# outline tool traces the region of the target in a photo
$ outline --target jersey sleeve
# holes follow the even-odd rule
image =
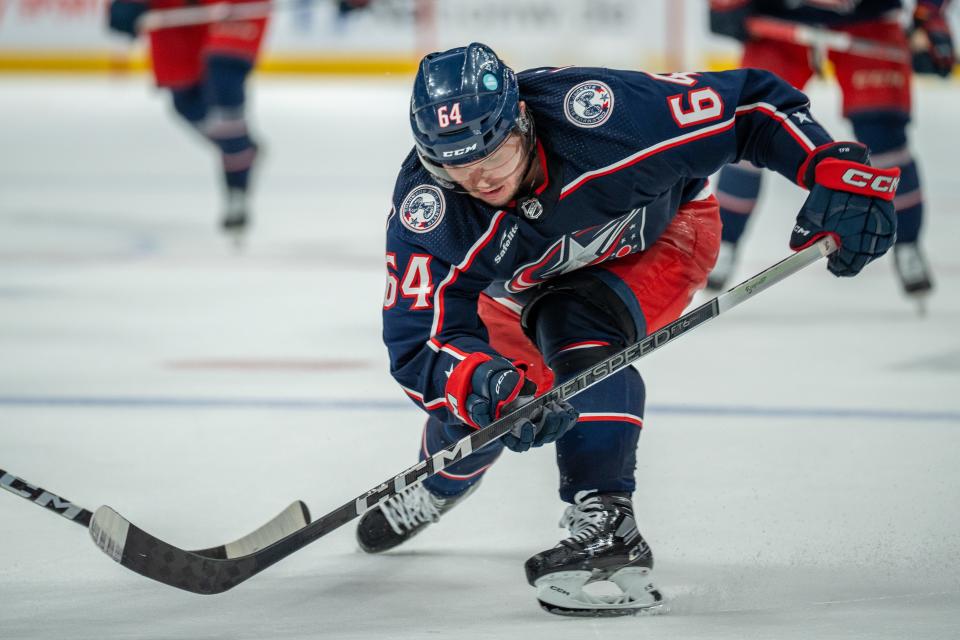
[[[826,130],[811,116],[808,97],[772,73],[758,69],[740,69],[732,71],[709,73],[644,74],[643,109],[635,109],[634,117],[645,146],[663,153],[656,153],[664,185],[683,177],[707,177],[728,163],[746,160],[760,167],[770,168],[801,186],[800,169],[816,148],[833,141]]]
[[[488,333],[478,314],[479,295],[492,281],[480,264],[480,255],[493,237],[504,215],[501,211],[492,221],[489,228],[468,248],[456,255],[431,249],[429,240],[419,243],[412,241],[407,233],[397,232],[395,219],[388,225],[386,263],[387,281],[383,310],[383,338],[389,353],[391,374],[414,402],[442,421],[457,419],[444,397],[447,380],[459,363],[475,352],[499,355],[490,345]]]

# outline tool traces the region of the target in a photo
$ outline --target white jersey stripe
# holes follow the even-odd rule
[[[500,221],[506,216],[505,212],[501,209],[493,217],[487,229],[470,248],[463,259],[459,264],[452,266],[447,275],[438,286],[434,295],[434,315],[430,338],[434,338],[439,332],[442,326],[443,306],[443,293],[446,287],[454,281],[460,273],[468,269],[479,252],[486,244],[499,225]]]
[[[687,133],[662,141],[606,166],[582,174],[561,189],[560,198],[564,197],[592,178],[612,172],[636,162],[647,156],[652,155],[669,148],[690,142],[701,137],[706,137],[730,128],[735,122],[736,115],[730,119]],[[816,148],[813,143],[789,117],[768,103],[759,102],[737,107],[736,114],[759,110],[778,120],[808,152]]]
[[[434,338],[430,338],[426,343],[429,348],[435,352],[444,352],[459,360],[464,360],[468,355],[449,344],[442,344]]]
[[[786,114],[780,111],[774,106],[768,103],[760,102],[751,104],[738,106],[736,110],[736,114],[757,110],[761,111],[780,121],[784,126],[788,128],[795,138],[805,146],[808,152],[813,150],[817,147]]]
[[[491,299],[495,302],[508,309],[519,316],[523,310],[523,306],[511,299],[504,297],[492,297]]]
[[[644,206],[641,212],[640,228],[638,236],[640,240],[640,250],[642,251],[646,250],[646,242],[644,234],[645,230],[647,208]]]
[[[561,199],[568,193],[578,188],[581,184],[595,176],[613,172],[622,167],[637,161],[648,155],[652,155],[667,148],[688,142],[699,137],[712,135],[733,125],[735,118],[731,118],[725,121],[691,132],[662,141],[656,144],[638,151],[631,155],[609,165],[582,174],[574,180],[563,187],[560,195]]]
[[[428,409],[434,409],[445,405],[445,400],[443,397],[428,401],[424,401],[423,395],[420,393],[401,385],[401,386],[405,393]]]

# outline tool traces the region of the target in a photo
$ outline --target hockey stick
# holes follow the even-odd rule
[[[67,500],[40,487],[31,484],[19,478],[0,468],[0,487],[28,500],[86,528],[89,524],[93,514],[88,510],[78,506]]]
[[[250,554],[286,536],[309,523],[310,515],[307,506],[301,501],[295,501],[280,513],[255,531],[233,542],[215,547],[187,552],[195,555],[213,559],[227,559]],[[90,526],[93,515],[90,511],[44,489],[0,469],[0,486],[12,493],[28,500],[86,528]]]
[[[249,20],[265,18],[278,11],[293,10],[301,10],[313,8],[313,0],[307,0],[306,4],[301,0],[266,0],[257,2],[230,2],[224,1],[212,4],[168,9],[160,9],[148,11],[137,20],[135,30],[140,34],[172,28],[208,24],[219,22]]]
[[[276,2],[249,2],[236,4],[227,2],[182,8],[154,10],[144,13],[136,23],[136,31],[141,34],[170,28],[206,24],[215,22],[248,20],[268,17],[274,10],[286,5]]]
[[[216,594],[226,591],[395,495],[405,488],[420,482],[505,434],[518,419],[530,416],[548,402],[567,399],[614,374],[635,361],[831,253],[837,248],[834,239],[826,237],[770,267],[639,341],[509,414],[412,466],[302,528],[260,550],[241,557],[214,559],[179,549],[136,527],[110,507],[102,506],[95,513],[90,525],[90,534],[95,543],[116,562],[146,577],[186,591],[202,594]]]
[[[847,33],[778,19],[755,16],[747,19],[747,29],[751,36],[829,50],[902,63],[910,63],[911,56],[906,47],[901,48],[877,41],[853,36]]]

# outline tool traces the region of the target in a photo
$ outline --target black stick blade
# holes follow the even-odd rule
[[[210,558],[220,559],[237,558],[254,553],[301,529],[310,523],[311,518],[309,510],[305,503],[299,500],[293,502],[279,514],[256,530],[231,543],[192,552]]]
[[[233,543],[196,552],[180,549],[151,535],[131,523],[110,507],[102,506],[94,513],[89,529],[92,540],[104,553],[123,566],[143,576],[179,589],[199,594],[218,594],[226,591],[259,572],[265,566],[260,562],[256,552],[306,525],[309,515],[305,505],[298,500],[261,528]]]

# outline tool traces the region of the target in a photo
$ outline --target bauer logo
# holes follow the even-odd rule
[[[445,207],[445,202],[442,192],[437,188],[430,185],[420,185],[411,190],[402,203],[399,211],[400,219],[403,225],[412,231],[418,233],[426,233],[439,225],[443,218]]]
[[[590,80],[579,84],[570,89],[564,99],[564,111],[568,120],[575,125],[586,128],[591,128],[599,126],[607,120],[612,112],[614,104],[614,95],[608,86],[602,82]]]

